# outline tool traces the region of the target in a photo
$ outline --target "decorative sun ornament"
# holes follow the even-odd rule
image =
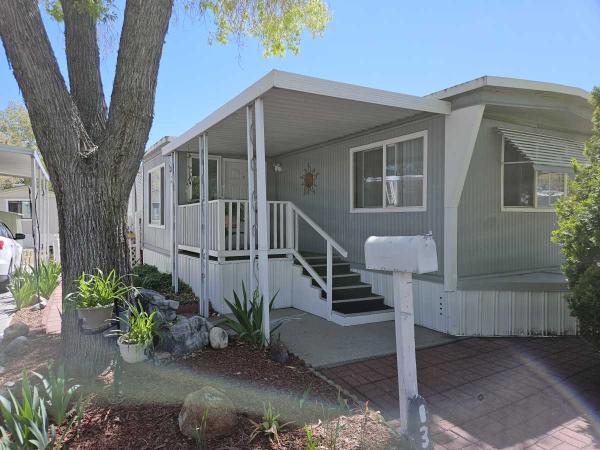
[[[300,176],[304,190],[304,195],[307,195],[311,193],[315,195],[315,190],[317,179],[320,173],[315,170],[311,166],[309,162],[304,170],[304,174]]]

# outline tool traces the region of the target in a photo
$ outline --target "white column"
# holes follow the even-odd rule
[[[398,371],[400,418],[400,433],[406,432],[408,421],[408,400],[418,394],[415,352],[414,321],[412,283],[412,273],[404,272],[393,272],[393,285],[397,363]]]
[[[202,241],[202,247],[204,251],[203,257],[201,262],[203,265],[203,276],[204,282],[202,292],[203,299],[202,308],[202,315],[208,319],[209,313],[209,272],[210,268],[209,263],[209,213],[208,209],[209,205],[209,191],[208,156],[208,136],[205,132],[203,138],[202,175],[202,202],[201,206],[204,225],[203,228],[203,233],[201,237]]]
[[[171,203],[172,207],[171,234],[171,259],[172,281],[173,291],[178,292],[179,288],[178,279],[179,281],[178,262],[178,181],[178,154],[175,150],[171,155]]]
[[[268,215],[266,169],[266,158],[264,128],[264,115],[263,100],[259,97],[255,102],[256,166],[257,205],[258,233],[259,289],[263,299],[263,332],[268,343],[270,339],[270,317],[269,304],[270,300],[269,281],[269,273],[268,250],[269,246],[268,231]]]
[[[248,222],[249,262],[249,283],[248,288],[251,297],[253,295],[257,285],[255,268],[256,252],[256,197],[255,174],[256,165],[255,148],[255,136],[254,131],[255,127],[254,114],[254,109],[253,105],[247,105],[246,110],[247,140],[248,195],[248,211],[247,218]]]

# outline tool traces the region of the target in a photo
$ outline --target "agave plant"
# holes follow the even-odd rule
[[[57,425],[63,424],[72,408],[72,400],[79,390],[80,386],[72,382],[73,380],[66,377],[65,374],[64,366],[60,365],[56,370],[51,366],[48,367],[48,376],[45,377],[38,373],[33,372],[34,375],[39,378],[44,388],[44,392],[46,401],[46,408],[52,422]]]
[[[242,295],[243,299],[241,301],[234,289],[233,293],[234,299],[233,303],[224,298],[224,301],[230,309],[234,317],[232,318],[226,317],[221,321],[238,334],[240,338],[252,344],[262,348],[266,342],[266,338],[263,332],[263,313],[264,299],[257,288],[254,292],[250,301],[244,283],[242,283]],[[277,292],[269,302],[269,310],[271,310],[277,295]],[[280,323],[270,330],[271,335],[282,324]]]

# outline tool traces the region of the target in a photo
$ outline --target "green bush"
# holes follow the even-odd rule
[[[123,277],[118,275],[114,269],[106,275],[98,268],[96,274],[89,274],[83,273],[76,281],[76,288],[74,292],[67,295],[66,299],[79,308],[86,308],[113,305],[116,302],[125,302],[129,293],[132,288],[126,284]]]
[[[577,283],[573,286],[571,294],[569,298],[569,304],[573,313],[578,319],[580,333],[590,339],[594,345],[600,347],[600,268],[596,265],[592,265],[580,276]]]
[[[48,373],[47,377],[33,371],[33,373],[41,382],[44,389],[43,392],[47,406],[46,407],[49,416],[53,423],[59,426],[63,424],[72,408],[73,398],[79,390],[80,386],[72,383],[73,381],[65,376],[64,366],[60,365],[56,370],[51,366],[48,369]]]
[[[41,296],[47,298],[50,296],[59,283],[61,272],[61,266],[59,262],[51,261],[44,261],[39,264],[37,268],[32,268],[32,272],[35,279],[37,280]]]
[[[196,301],[196,297],[190,286],[181,280],[179,280],[179,292],[175,294],[172,289],[172,276],[168,273],[162,273],[154,266],[146,264],[135,265],[133,269],[133,284],[141,288],[150,289],[158,292],[164,295],[174,296],[177,295],[180,300],[192,302]]]
[[[16,270],[11,278],[8,287],[15,301],[16,307],[18,310],[30,306],[34,303],[34,297],[37,292],[36,281],[32,272],[25,267],[21,267]]]
[[[575,179],[569,182],[568,194],[558,201],[556,207],[559,228],[553,232],[553,240],[558,243],[565,258],[563,270],[568,279],[571,292],[569,303],[573,314],[579,321],[580,333],[590,338],[595,345],[600,346],[600,270],[598,266],[600,262],[600,88],[595,88],[592,95],[592,102],[595,108],[593,119],[593,133],[586,145],[585,153],[591,164],[583,165],[574,163]]]
[[[250,343],[259,347],[263,347],[266,342],[266,338],[263,332],[263,311],[264,299],[259,293],[258,287],[254,292],[252,297],[249,301],[245,286],[242,282],[242,289],[243,301],[240,300],[236,292],[233,290],[234,301],[233,303],[225,299],[223,299],[233,314],[234,318],[225,317],[222,322],[236,332],[240,338]],[[271,310],[277,295],[276,293],[269,303],[269,310]],[[280,323],[270,330],[271,335],[282,324]]]

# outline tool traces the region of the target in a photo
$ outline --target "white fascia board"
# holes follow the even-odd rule
[[[31,156],[32,156],[34,151],[31,148],[12,146],[13,145],[0,144],[0,152],[4,152],[20,154]]]
[[[168,154],[184,143],[198,136],[236,111],[244,107],[273,88],[278,88],[325,96],[413,110],[441,114],[448,114],[452,111],[450,103],[439,99],[421,97],[370,88],[311,77],[282,71],[273,70],[265,76],[184,133],[176,138],[163,148],[163,155]]]
[[[589,100],[590,93],[580,88],[553,83],[504,77],[488,76],[484,76],[479,78],[429,94],[424,98],[429,98],[444,99],[472,91],[485,86],[548,92],[574,96]]]
[[[33,152],[33,156],[40,170],[46,179],[49,180],[49,175],[43,163],[42,158],[39,152],[37,150]]]

